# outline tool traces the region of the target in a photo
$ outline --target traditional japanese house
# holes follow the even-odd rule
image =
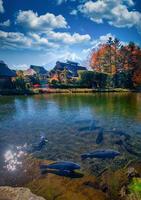
[[[12,78],[16,76],[16,73],[10,69],[8,67],[3,61],[0,61],[0,89],[9,89],[13,87]]]

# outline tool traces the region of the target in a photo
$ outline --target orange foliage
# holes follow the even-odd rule
[[[104,72],[114,74],[123,71],[132,70],[136,71],[137,68],[141,66],[141,49],[133,43],[132,42],[125,46],[115,45],[117,44],[113,41],[110,45],[106,44],[101,45],[96,51],[92,51],[90,59],[90,65],[93,70],[100,72]],[[141,73],[140,69],[137,73]]]

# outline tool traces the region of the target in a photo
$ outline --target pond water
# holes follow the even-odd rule
[[[56,94],[27,96],[0,96],[0,147],[1,151],[0,160],[0,168],[2,169],[6,162],[4,156],[6,152],[18,146],[22,146],[26,144],[29,146],[33,145],[39,142],[41,136],[45,136],[48,141],[45,147],[40,151],[32,153],[34,156],[38,158],[57,161],[58,160],[74,161],[81,164],[83,170],[87,172],[96,174],[101,172],[106,167],[112,166],[114,168],[122,167],[127,164],[130,160],[140,159],[141,151],[141,93],[102,93],[104,94],[97,93],[95,94]],[[96,149],[106,149],[108,148],[120,151],[121,155],[112,161],[112,163],[106,160],[101,161],[97,159],[87,160],[82,162],[79,156],[83,153],[95,150]]]

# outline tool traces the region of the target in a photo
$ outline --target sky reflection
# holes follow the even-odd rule
[[[25,151],[24,153],[23,147],[27,146],[25,144],[22,148],[22,146],[16,146],[15,150],[10,150],[12,149],[7,150],[4,155],[4,161],[5,163],[4,168],[5,168],[9,171],[15,171],[17,168],[22,167],[22,160],[24,155],[25,157],[26,153]]]

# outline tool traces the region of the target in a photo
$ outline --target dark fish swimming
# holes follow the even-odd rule
[[[130,135],[120,130],[115,130],[111,131],[116,135],[123,136],[125,137],[125,140],[130,140]]]
[[[40,165],[40,169],[43,170],[51,169],[63,171],[73,171],[77,169],[80,169],[80,165],[77,164],[73,162],[61,161],[62,162],[57,162],[47,165],[44,164]]]
[[[121,154],[120,153],[120,152],[110,149],[106,149],[104,150],[96,150],[92,152],[82,154],[81,157],[82,160],[89,158],[99,158],[106,159],[107,158],[112,159]]]
[[[42,149],[46,144],[48,140],[43,136],[42,135],[38,144],[34,146],[33,147],[32,151],[41,151]]]
[[[33,145],[27,145],[27,144],[21,149],[24,151],[28,153],[33,153],[37,151],[41,151],[48,141],[44,136],[41,136],[39,142],[37,144]]]
[[[88,131],[89,131],[90,127],[89,129],[89,126],[85,127],[83,127],[78,129],[79,132]]]
[[[98,144],[102,143],[103,139],[103,129],[100,129],[100,130],[97,136],[96,140],[96,144]]]

